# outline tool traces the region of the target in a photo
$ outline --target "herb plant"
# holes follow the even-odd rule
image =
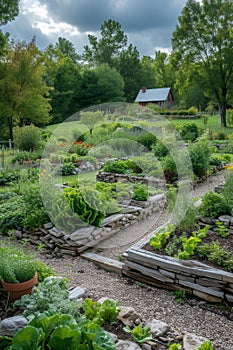
[[[23,315],[27,318],[31,320],[34,316],[47,311],[52,314],[59,313],[67,313],[73,316],[76,320],[80,320],[81,316],[79,310],[81,306],[81,303],[77,301],[69,301],[69,293],[64,279],[60,277],[55,277],[50,279],[46,279],[41,283],[37,286],[33,288],[33,295],[25,295],[19,300],[14,303],[14,307],[24,307]]]
[[[219,236],[223,238],[225,238],[229,236],[229,234],[228,230],[224,224],[220,221],[218,221],[217,223],[216,221],[217,228],[216,226],[216,230]]]

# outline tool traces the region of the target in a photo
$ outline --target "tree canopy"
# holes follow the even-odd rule
[[[186,65],[187,76],[192,72],[192,83],[195,79],[201,85],[206,94],[217,102],[220,112],[222,125],[226,127],[226,111],[229,94],[229,90],[233,87],[233,39],[231,35],[231,29],[233,26],[233,4],[232,0],[205,0],[201,3],[194,0],[188,0],[179,19],[179,23],[173,33],[172,41],[173,53],[176,57],[176,64],[182,70],[182,65]],[[188,67],[192,68],[189,71]]]
[[[127,37],[124,33],[119,22],[110,19],[104,22],[101,26],[100,31],[101,37],[98,41],[98,39],[95,35],[88,35],[90,46],[86,45],[84,47],[84,52],[83,57],[84,61],[86,61],[90,64],[94,66],[101,64],[106,63],[111,66],[114,66],[116,58],[118,58],[122,49],[127,45]]]
[[[43,80],[43,63],[41,60],[41,55],[33,39],[28,45],[24,42],[12,43],[11,47],[8,51],[7,56],[0,63],[0,94],[1,98],[0,103],[0,116],[2,124],[7,125],[9,132],[9,137],[13,140],[13,127],[17,125],[22,126],[26,124],[34,123],[36,125],[42,125],[48,123],[49,119],[49,114],[48,114],[50,107],[47,96],[49,90]]]
[[[12,20],[18,15],[19,9],[19,0],[1,0],[0,3],[0,26],[7,24],[8,22]],[[0,29],[0,57],[3,53],[3,51],[7,42],[7,41],[9,34],[3,34],[3,33]]]

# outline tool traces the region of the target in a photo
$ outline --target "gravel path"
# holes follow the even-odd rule
[[[39,258],[54,268],[57,273],[61,275],[69,278],[70,287],[79,286],[85,287],[92,298],[99,298],[104,296],[113,298],[119,301],[120,305],[131,306],[145,319],[151,318],[155,318],[168,323],[170,327],[170,332],[174,335],[179,335],[185,332],[189,332],[209,338],[212,342],[216,350],[233,350],[233,339],[232,335],[233,327],[233,322],[223,316],[204,309],[205,302],[194,299],[188,299],[188,302],[182,305],[176,302],[171,292],[157,288],[143,285],[128,278],[98,268],[92,263],[80,257],[55,258],[45,252],[43,253],[37,252]],[[138,224],[124,230],[112,238],[99,245],[98,249],[102,251],[102,255],[107,256],[116,257],[121,254],[136,240],[146,233],[153,230],[167,220],[168,215],[164,209],[156,221],[153,217]],[[199,186],[193,192],[193,196],[200,196],[216,185],[223,182],[223,174],[219,174],[210,178],[206,183]]]
[[[162,208],[160,212],[153,215],[143,220],[136,224],[125,229],[121,230],[115,235],[107,239],[99,244],[96,248],[96,252],[100,253],[100,254],[110,258],[117,259],[121,255],[132,245],[139,240],[144,236],[151,232],[155,231],[158,227],[164,224],[169,220],[170,216],[167,211],[166,208]],[[205,194],[208,191],[212,189],[216,186],[223,183],[224,179],[223,171],[215,175],[213,175],[205,182],[195,187],[193,191],[193,197],[199,198]]]
[[[179,335],[185,332],[189,332],[209,338],[212,342],[216,350],[233,350],[233,339],[232,335],[233,327],[233,322],[225,317],[210,311],[203,308],[205,302],[195,299],[188,299],[188,302],[182,305],[176,302],[171,292],[157,288],[143,285],[128,278],[98,268],[92,263],[80,257],[75,258],[69,257],[62,259],[57,259],[50,256],[40,254],[41,259],[52,266],[56,272],[69,278],[70,287],[79,285],[86,288],[92,298],[99,298],[104,296],[116,299],[122,305],[134,307],[136,311],[146,319],[153,317],[168,323],[170,327],[170,331],[173,335]],[[113,237],[99,244],[98,248],[102,255],[115,258],[125,252],[125,250],[144,235],[167,221],[169,216],[165,209],[156,218],[151,217],[135,225],[121,231]],[[209,190],[222,183],[224,179],[223,172],[211,177],[207,182],[196,187],[193,192],[193,197],[199,197]]]

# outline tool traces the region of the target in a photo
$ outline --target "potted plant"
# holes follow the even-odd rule
[[[0,247],[0,279],[3,287],[9,294],[10,300],[14,301],[21,298],[22,295],[27,294],[31,294],[33,286],[37,285],[37,280],[36,265],[32,257],[28,255],[26,255],[20,251],[13,250],[8,247]]]

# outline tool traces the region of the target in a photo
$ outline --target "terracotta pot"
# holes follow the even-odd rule
[[[2,281],[2,285],[5,291],[7,291],[9,295],[11,301],[14,301],[19,299],[25,294],[32,294],[32,289],[37,283],[38,277],[36,273],[35,275],[32,279],[25,282],[19,283],[8,283],[3,280]]]

